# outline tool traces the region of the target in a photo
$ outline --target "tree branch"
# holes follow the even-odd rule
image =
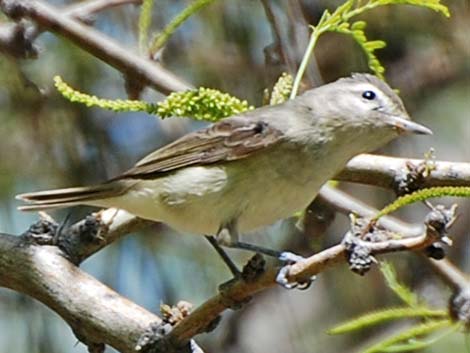
[[[247,301],[256,293],[276,285],[276,277],[280,269],[279,267],[270,267],[259,277],[252,281],[245,281],[241,279],[232,280],[222,286],[221,292],[207,301],[197,308],[186,318],[177,325],[169,335],[169,339],[175,343],[188,340],[195,335],[200,333],[225,310],[233,304],[238,302],[242,303]],[[289,282],[302,282],[314,275],[318,274],[333,266],[347,262],[348,248],[342,243],[331,247],[292,265],[289,270],[288,278]],[[400,251],[418,251],[424,249],[438,240],[430,231],[416,237],[415,230],[419,227],[409,225],[408,230],[402,234],[406,238],[374,242],[365,242],[372,255],[382,254]],[[405,230],[406,225],[402,222],[394,224],[395,220],[388,216],[388,224],[393,226],[397,229]]]
[[[142,0],[90,0],[88,1],[84,1],[68,6],[65,11],[65,15],[70,16],[83,21],[87,22],[87,20],[90,16],[107,9],[124,5],[129,4],[135,4],[137,5],[142,3]]]
[[[64,16],[62,12],[55,7],[36,0],[0,0],[0,7],[5,14],[16,20],[20,18],[28,18],[44,29],[63,36],[86,51],[122,72],[125,76],[154,88],[166,94],[175,91],[183,91],[193,87],[162,67],[161,65],[139,56],[123,48],[113,40],[100,32],[83,24],[69,16]]]
[[[140,336],[151,323],[161,321],[158,317],[123,297],[78,268],[64,257],[62,252],[56,246],[40,246],[27,241],[23,237],[4,235],[0,235],[0,285],[28,295],[40,301],[57,313],[71,326],[77,336],[88,344],[108,344],[121,352],[134,352],[134,348]]]
[[[155,222],[147,221],[139,218],[123,210],[119,210],[114,208],[109,208],[95,213],[76,223],[64,231],[58,238],[56,243],[67,255],[73,263],[79,264],[87,258],[100,250],[106,246],[126,235],[139,230],[151,224],[155,224]]]
[[[132,230],[138,229],[147,223],[123,211],[108,209],[74,225],[57,239],[57,246],[38,245],[24,238],[5,235],[0,235],[0,285],[28,295],[39,300],[63,317],[80,339],[91,345],[108,344],[122,352],[133,352],[139,337],[155,322],[161,322],[158,317],[124,298],[75,266],[89,256]],[[15,20],[27,18],[46,30],[62,35],[88,52],[114,67],[125,75],[165,93],[192,88],[191,86],[156,63],[129,52],[101,33],[75,20],[70,16],[84,17],[83,7],[74,14],[72,10],[66,15],[57,8],[35,0],[0,0],[1,9]],[[278,268],[270,267],[259,277],[253,280],[233,280],[226,284],[220,294],[209,299],[175,327],[167,338],[177,345],[186,342],[195,335],[208,329],[217,317],[233,303],[246,301],[254,294],[267,288],[274,286]],[[353,159],[339,175],[337,179],[396,188],[397,181],[407,170],[405,159],[365,155]],[[390,217],[382,217],[379,222],[383,227],[410,237],[397,240],[390,240],[367,244],[373,255],[403,250],[416,251],[425,248],[437,239],[424,232],[424,226],[407,224]],[[288,277],[292,281],[302,280],[335,265],[346,262],[347,249],[344,244],[339,244],[314,255],[304,261],[291,266]],[[470,185],[470,164],[461,163],[435,162],[435,168],[420,186],[454,185]],[[374,215],[377,211],[335,189],[324,187],[318,195],[338,211],[348,214],[353,212],[366,217]],[[8,32],[0,32],[0,45],[19,38],[28,41],[26,27],[22,24],[7,26]],[[457,287],[468,280],[456,271],[451,271],[452,264],[444,262],[435,262],[444,278],[450,283]],[[99,4],[119,3],[119,0],[97,1],[87,11],[91,12],[101,10]],[[3,50],[12,50],[18,54],[18,47],[3,46]],[[28,54],[34,54],[35,50],[31,47]],[[410,161],[418,164],[424,162],[419,160]],[[91,230],[92,236],[83,236]],[[20,40],[15,45],[25,45]]]
[[[29,25],[23,22],[18,23],[6,23],[0,25],[0,51],[14,58],[25,59],[37,57],[38,51],[33,42],[41,32],[38,27]],[[106,9],[126,4],[136,4],[141,3],[141,0],[91,0],[72,5],[68,7],[63,11],[63,15],[70,16],[87,23],[91,22],[90,18],[97,13]]]
[[[25,293],[39,300],[57,312],[70,324],[79,337],[85,337],[87,342],[108,344],[124,352],[132,350],[138,338],[153,322],[158,321],[157,317],[123,298],[74,266],[58,248],[53,246],[40,246],[26,242],[18,237],[0,236],[0,271],[3,275],[0,279],[0,285]],[[241,279],[229,281],[220,293],[208,300],[187,317],[177,324],[167,339],[178,347],[195,335],[207,330],[222,312],[237,302],[244,302],[253,295],[276,284],[276,278],[279,268],[270,267],[259,277],[253,280],[247,281]],[[123,211],[109,209],[97,213],[93,218],[99,227],[93,227],[93,220],[87,219],[80,221],[59,237],[58,244],[77,263],[128,232],[139,228],[147,223]],[[416,251],[427,247],[437,239],[425,234],[423,225],[412,225],[401,222],[388,215],[378,220],[381,226],[393,232],[397,232],[408,237],[400,240],[390,240],[367,244],[373,255],[398,251]],[[338,244],[291,266],[288,277],[289,281],[300,281],[335,265],[346,262],[347,249],[344,244]],[[367,206],[339,190],[327,186],[321,189],[319,197],[337,210],[346,214],[353,212],[365,218],[376,214],[377,210]],[[438,262],[444,277],[450,265],[442,262]],[[90,229],[94,229],[93,236],[89,237]]]
[[[440,161],[428,161],[417,159],[400,158],[366,154],[362,154],[352,159],[347,165],[335,178],[338,180],[366,184],[392,189],[396,189],[397,184],[406,173],[410,172],[409,168],[410,164],[416,167],[428,163],[430,167],[430,171],[429,175],[419,180],[419,187],[423,188],[437,186],[470,186],[470,163],[464,163]]]

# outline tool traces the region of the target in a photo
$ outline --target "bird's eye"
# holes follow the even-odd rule
[[[375,99],[376,95],[373,91],[368,90],[363,92],[362,96],[364,99],[371,100]]]

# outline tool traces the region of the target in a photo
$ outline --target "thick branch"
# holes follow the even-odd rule
[[[149,85],[166,94],[175,91],[189,90],[192,86],[185,82],[178,77],[167,70],[157,63],[141,57],[123,48],[112,39],[68,16],[64,16],[62,12],[53,6],[34,0],[0,0],[0,5],[2,9],[6,14],[15,19],[23,17],[28,18],[46,30],[62,35],[75,44],[106,63],[114,67],[125,75],[145,85]]]
[[[161,321],[158,317],[123,297],[81,270],[66,259],[58,248],[54,246],[40,246],[28,243],[21,237],[0,235],[0,285],[28,295],[42,302],[56,312],[71,326],[78,337],[84,337],[87,344],[109,344],[121,352],[134,352],[134,348],[139,337],[151,323]]]
[[[352,159],[347,165],[344,170],[337,175],[335,179],[343,181],[353,182],[395,189],[398,181],[408,170],[407,165],[418,166],[427,162],[423,160],[391,157],[367,154],[362,154]],[[429,176],[423,178],[420,182],[420,187],[445,186],[470,186],[470,163],[465,163],[438,161],[430,161],[429,163],[432,167]]]

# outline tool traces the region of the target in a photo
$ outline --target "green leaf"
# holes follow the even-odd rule
[[[424,307],[417,308],[403,307],[396,307],[380,310],[365,314],[359,317],[340,324],[328,330],[328,333],[334,335],[347,333],[358,330],[393,320],[413,318],[439,318],[448,317],[448,313],[443,310],[434,310]]]
[[[407,4],[431,9],[442,14],[448,18],[450,15],[448,8],[438,0],[370,0],[366,1],[352,0],[347,0],[332,12],[325,10],[316,26],[310,26],[313,30],[311,35],[310,40],[295,77],[290,98],[294,98],[297,94],[305,71],[313,54],[316,44],[320,36],[326,32],[337,32],[346,34],[352,36],[362,48],[366,54],[368,59],[368,66],[378,77],[383,78],[383,74],[386,70],[381,64],[374,51],[385,46],[385,42],[381,41],[372,41],[368,42],[364,30],[366,26],[366,22],[362,21],[357,21],[350,25],[351,19],[356,16],[380,6],[396,4]]]
[[[394,348],[398,344],[405,346],[406,350],[411,350],[412,345],[416,343],[417,337],[424,335],[428,335],[438,330],[448,327],[454,328],[455,325],[452,324],[451,320],[439,320],[435,321],[430,321],[425,323],[419,324],[414,326],[371,347],[365,350],[363,353],[374,353],[395,351]]]
[[[450,17],[450,12],[447,6],[443,5],[440,0],[388,0],[387,2],[386,0],[386,5],[391,4],[406,4],[423,7],[428,8],[435,11],[440,13],[446,17]]]
[[[351,30],[364,30],[366,27],[367,23],[364,21],[357,21],[353,23],[351,27]]]
[[[151,24],[151,20],[152,12],[154,4],[154,0],[143,0],[141,7],[139,18],[138,26],[139,32],[139,46],[141,53],[147,48],[148,36],[148,31]]]
[[[387,286],[406,304],[411,307],[418,307],[418,299],[416,295],[407,287],[399,282],[394,268],[390,263],[383,261],[380,265],[380,269],[385,279]]]
[[[154,38],[150,47],[150,53],[153,57],[165,44],[174,32],[191,16],[201,9],[215,1],[216,0],[194,0],[183,10],[174,18],[170,22],[158,35]]]
[[[383,216],[391,213],[405,206],[419,201],[423,201],[432,198],[448,196],[453,197],[470,197],[470,187],[465,187],[463,186],[459,187],[445,186],[440,187],[435,187],[423,189],[414,192],[403,196],[398,198],[393,202],[384,208],[375,216],[373,220],[376,220]]]

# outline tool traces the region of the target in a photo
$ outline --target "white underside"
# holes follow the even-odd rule
[[[271,158],[268,162],[264,157],[244,159],[242,164],[238,161],[228,163],[223,166],[198,166],[186,168],[158,179],[138,181],[122,196],[105,200],[96,201],[95,205],[103,207],[116,207],[124,209],[142,218],[163,222],[180,231],[198,234],[216,234],[222,225],[235,221],[241,234],[273,223],[278,220],[292,216],[295,212],[303,209],[312,201],[323,182],[330,177],[331,172],[314,166],[311,162],[293,155],[284,157],[284,161],[277,160],[274,164]]]

